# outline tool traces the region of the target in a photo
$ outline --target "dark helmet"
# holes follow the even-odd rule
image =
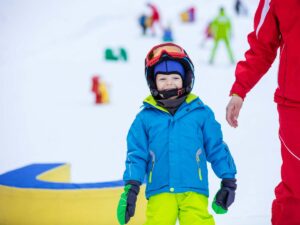
[[[185,71],[185,75],[183,81],[183,91],[185,95],[188,95],[191,91],[193,87],[194,83],[194,67],[192,62],[185,50],[179,46],[175,44],[171,43],[166,43],[159,45],[155,46],[149,51],[145,60],[145,75],[147,82],[148,86],[153,97],[157,97],[159,93],[157,89],[154,77],[154,67],[161,62],[166,60],[170,60],[179,62],[183,66]]]

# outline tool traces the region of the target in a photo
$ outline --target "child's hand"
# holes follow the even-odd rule
[[[118,204],[117,212],[117,216],[118,220],[121,225],[127,224],[130,219],[130,218],[134,216],[136,204],[137,196],[139,192],[140,188],[140,183],[136,181],[128,181],[124,188],[124,192],[122,194]]]
[[[223,214],[227,213],[228,209],[229,206],[234,202],[235,196],[235,191],[237,187],[236,180],[237,179],[223,179],[221,183],[221,187],[219,191],[217,193],[214,199],[212,206],[213,210],[218,214]]]

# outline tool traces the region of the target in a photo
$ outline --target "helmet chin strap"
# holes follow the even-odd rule
[[[176,88],[174,89],[162,91],[158,91],[158,96],[159,96],[164,99],[167,99],[175,96],[179,97],[183,95],[185,92],[185,88],[179,88],[181,89]]]

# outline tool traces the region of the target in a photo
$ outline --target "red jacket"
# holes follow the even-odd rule
[[[283,104],[293,103],[300,104],[300,18],[300,0],[260,0],[254,19],[254,31],[248,35],[248,40],[250,48],[245,54],[246,60],[238,62],[236,69],[236,80],[231,90],[230,94],[236,93],[244,99],[247,94],[268,70],[276,57],[277,49],[280,48],[280,60],[278,72],[278,86],[275,93],[275,102]]]
[[[152,12],[152,16],[151,16],[153,21],[159,21],[160,19],[160,17],[157,7],[149,3],[148,2],[148,6],[151,8]]]

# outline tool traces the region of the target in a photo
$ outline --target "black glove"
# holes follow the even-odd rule
[[[213,210],[218,214],[222,214],[227,213],[228,209],[229,206],[234,202],[235,196],[235,191],[237,187],[236,180],[237,179],[228,179],[226,178],[222,180],[220,189],[215,196],[212,206]]]
[[[130,218],[134,216],[136,204],[137,196],[139,192],[140,188],[140,182],[136,181],[128,181],[125,186],[124,188],[124,192],[123,192],[119,201],[118,207],[117,210],[117,216],[118,220],[121,225],[127,224],[130,219]]]

